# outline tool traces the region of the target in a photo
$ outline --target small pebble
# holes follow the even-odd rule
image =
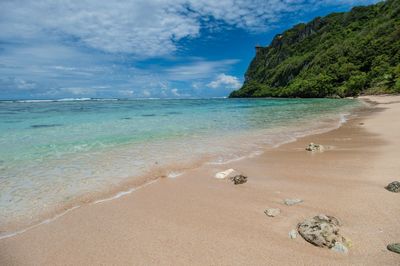
[[[289,237],[292,239],[296,239],[297,237],[297,233],[295,229],[292,229],[289,233]]]
[[[285,205],[290,206],[298,204],[303,202],[303,200],[301,199],[285,199],[284,202]]]
[[[280,209],[276,208],[268,208],[270,209],[266,209],[264,213],[268,216],[270,217],[274,217],[280,214],[281,210],[280,212]]]
[[[346,246],[339,242],[336,242],[334,246],[330,249],[332,250],[339,253],[348,253],[348,248]]]

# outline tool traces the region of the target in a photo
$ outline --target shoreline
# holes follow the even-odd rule
[[[337,129],[347,122],[348,118],[369,107],[364,101],[360,101],[362,105],[358,107],[354,107],[350,113],[346,112],[341,112],[338,116],[337,120],[324,119],[318,120],[319,126],[313,128],[303,129],[291,132],[289,138],[279,141],[275,145],[274,143],[264,144],[256,151],[247,150],[246,153],[242,151],[239,157],[228,159],[222,162],[216,161],[210,156],[203,156],[183,165],[179,165],[175,163],[157,167],[140,175],[127,178],[118,184],[115,184],[78,195],[74,199],[59,204],[59,206],[50,207],[38,214],[27,219],[23,217],[18,218],[13,221],[3,224],[0,228],[0,240],[22,233],[42,225],[53,221],[67,213],[82,206],[94,204],[127,195],[148,184],[163,178],[172,178],[177,172],[179,176],[188,171],[204,167],[223,166],[240,161],[254,158],[263,154],[267,150],[274,149],[280,146],[297,141],[297,140],[308,136],[322,134]]]
[[[385,103],[381,103],[386,109],[378,111],[375,107],[340,127],[328,132],[306,136],[266,151],[261,155],[221,165],[205,165],[186,171],[179,178],[161,178],[151,186],[100,204],[86,204],[50,223],[33,228],[23,234],[0,240],[0,263],[6,265],[24,264],[29,260],[38,264],[57,264],[62,263],[81,264],[89,261],[88,256],[96,262],[103,262],[125,264],[133,259],[139,264],[170,264],[175,257],[177,264],[259,264],[268,259],[273,265],[281,262],[290,264],[301,263],[373,264],[379,262],[389,264],[399,260],[396,254],[374,249],[383,238],[388,239],[389,233],[370,233],[365,230],[374,225],[375,220],[362,222],[360,228],[354,228],[355,216],[367,212],[362,219],[371,218],[376,209],[370,212],[359,207],[380,205],[370,200],[395,200],[397,195],[390,195],[383,188],[390,178],[397,178],[389,175],[379,181],[367,177],[376,170],[367,163],[377,161],[381,164],[382,149],[388,141],[376,127],[381,121],[381,113],[396,109]],[[298,222],[321,211],[332,214],[344,222],[343,233],[353,240],[354,246],[346,256],[312,246],[299,237],[294,240],[288,239],[287,234]],[[387,209],[379,211],[386,219],[379,218],[383,232],[391,232],[393,242],[400,237],[399,233],[389,227],[399,220],[399,207],[393,202]],[[249,182],[240,186],[234,186],[227,181],[215,180],[214,173],[233,167],[249,177]],[[328,150],[319,154],[309,154],[304,151],[305,144],[312,141],[328,146]],[[290,207],[282,207],[282,199],[295,196],[304,198],[304,204]],[[262,212],[268,207],[280,207],[283,213],[278,217],[268,218]],[[398,110],[397,102],[400,97],[386,95],[383,101],[394,102]],[[366,242],[356,233],[370,235],[373,240]],[[398,170],[395,165],[384,170],[394,172]],[[370,192],[376,192],[384,198],[374,198]],[[294,253],[292,257],[283,256],[288,250]],[[361,203],[349,190],[366,202]],[[359,192],[356,186],[362,186],[365,191]],[[324,206],[319,206],[318,201],[325,200]],[[378,96],[367,98],[382,101]],[[46,257],[39,253],[47,249]],[[388,220],[387,212],[392,215]],[[374,148],[368,149],[367,144]],[[82,243],[77,240],[83,238]]]

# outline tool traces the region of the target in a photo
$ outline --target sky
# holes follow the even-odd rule
[[[244,74],[255,53],[255,45],[267,46],[275,35],[295,25],[332,12],[349,11],[353,6],[372,4],[377,0],[158,0],[118,0],[114,1],[88,0],[73,1],[69,0],[0,0],[0,99],[28,99],[95,98],[202,98],[227,96],[232,90],[240,88],[244,80]]]

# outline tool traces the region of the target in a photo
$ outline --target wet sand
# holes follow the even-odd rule
[[[72,211],[50,223],[42,225],[16,236],[0,240],[0,265],[232,265],[400,265],[400,255],[386,250],[387,243],[400,242],[400,195],[386,191],[384,187],[391,181],[400,180],[400,96],[376,97],[367,99],[378,103],[338,129],[322,134],[309,136],[267,151],[260,156],[223,165],[208,165],[189,171],[176,178],[163,178],[126,196],[96,204],[88,204]],[[353,245],[348,254],[341,254],[313,246],[299,236],[293,240],[287,235],[300,221],[321,213],[335,216],[342,222],[341,233],[352,241]],[[247,184],[234,186],[229,180],[219,180],[214,178],[215,173],[230,168],[236,169],[249,177]],[[311,153],[304,150],[309,142],[323,144],[327,149],[321,153]],[[281,208],[281,214],[275,218],[268,217],[263,213],[266,208]],[[302,198],[304,202],[294,206],[285,206],[282,201],[287,198]]]

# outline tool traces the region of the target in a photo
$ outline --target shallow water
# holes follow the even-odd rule
[[[161,173],[173,176],[181,169],[201,163],[219,164],[259,153],[266,147],[271,147],[317,131],[335,128],[343,121],[343,115],[362,105],[358,100],[303,99],[218,99],[152,100],[92,100],[86,99],[82,101],[66,101],[0,102],[0,228],[14,221],[33,220],[50,209],[69,204],[79,197],[91,192],[99,192],[136,177]]]

